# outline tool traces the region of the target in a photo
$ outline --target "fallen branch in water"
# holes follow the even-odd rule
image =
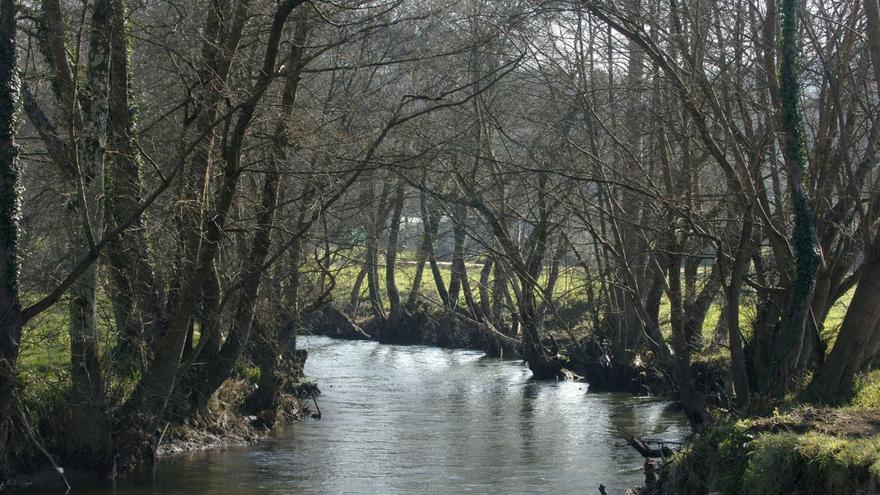
[[[313,414],[310,416],[314,419],[321,419],[322,414],[318,405],[315,394],[314,393],[314,388],[310,388],[309,390],[317,411],[318,412]]]
[[[633,435],[623,432],[619,432],[626,442],[629,445],[641,454],[644,458],[667,458],[673,455],[676,451],[666,446],[667,444],[673,442],[656,441],[652,441],[641,439]],[[658,447],[651,447],[651,444],[656,444]]]

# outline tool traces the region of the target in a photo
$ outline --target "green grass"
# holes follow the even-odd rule
[[[854,396],[852,401],[852,405],[857,408],[864,410],[880,411],[880,370],[874,370],[859,377],[854,388]]]
[[[68,329],[67,301],[63,300],[27,324],[23,335],[21,361],[24,366],[35,367],[51,367],[68,365],[70,361]],[[575,306],[585,298],[585,274],[580,267],[562,267],[553,296],[561,306]],[[336,283],[333,296],[338,303],[347,307],[350,299],[350,293],[360,269],[359,264],[334,268]],[[407,297],[412,285],[416,270],[413,253],[403,253],[396,271],[396,282],[403,298]],[[104,294],[99,298],[98,311],[99,328],[102,336],[102,347],[106,348],[110,345],[113,335],[112,309],[108,298]],[[825,337],[832,343],[853,293],[850,290],[831,310],[825,322]],[[426,264],[421,283],[420,299],[438,307],[440,303],[430,269]],[[711,340],[721,313],[721,300],[716,300],[709,309],[702,329],[706,343]],[[744,303],[740,310],[741,327],[747,338],[755,312],[754,307]],[[670,307],[668,299],[664,296],[661,300],[660,314],[661,330],[667,335],[671,332],[669,319]],[[479,300],[478,284],[482,267],[470,264],[467,271],[474,299]],[[380,289],[384,303],[389,305],[385,287],[385,269],[383,264],[379,267]],[[450,267],[445,263],[440,269],[447,287],[451,276]],[[367,285],[363,282],[361,296],[361,310],[366,310],[368,303],[366,297]],[[546,284],[546,271],[539,283]],[[461,294],[459,303],[464,305],[464,295]]]
[[[57,303],[27,323],[23,331],[20,352],[20,362],[22,366],[34,368],[51,368],[70,365],[69,315],[68,310],[69,299],[65,297]],[[111,302],[105,294],[101,293],[98,298],[97,309],[98,330],[101,336],[101,348],[109,348],[112,343],[114,331]],[[27,301],[36,300],[36,296],[30,296]]]
[[[755,421],[746,420],[721,424],[710,429],[673,457],[670,464],[668,483],[664,493],[687,494],[703,494],[711,491],[726,494],[770,495],[783,494],[816,495],[846,495],[858,493],[864,488],[877,486],[880,481],[880,435],[855,436],[844,434],[829,434],[816,431],[768,433],[757,427]],[[835,409],[816,413],[832,417]]]
[[[750,446],[751,451],[742,480],[743,493],[758,495],[772,495],[784,493],[821,494],[854,494],[864,487],[877,483],[880,465],[880,435],[866,438],[849,439],[811,432],[804,434],[786,433],[760,435]]]
[[[584,299],[586,289],[585,273],[580,267],[562,267],[553,296],[562,305],[570,304]],[[831,346],[844,316],[853,292],[852,290],[839,299],[829,312],[824,324],[825,336]],[[336,301],[347,304],[350,298],[350,293],[361,266],[348,266],[336,270],[337,284],[333,294]],[[416,270],[415,263],[401,263],[396,267],[395,278],[397,286],[404,298],[410,291]],[[711,341],[722,312],[721,293],[710,307],[703,324],[702,331],[705,341]],[[420,292],[422,299],[430,301],[434,304],[440,304],[431,271],[426,263],[421,283]],[[740,325],[747,338],[756,314],[755,308],[747,302],[740,307]],[[662,333],[667,336],[671,333],[670,314],[670,303],[665,294],[661,299],[659,315]],[[479,300],[478,284],[481,270],[479,266],[468,265],[468,273],[472,294],[475,300]],[[380,292],[387,307],[388,304],[385,283],[385,271],[384,264],[379,265]],[[451,271],[448,265],[442,265],[440,269],[447,287],[451,276]],[[365,301],[367,288],[365,281],[361,289],[361,302]],[[538,283],[546,284],[546,269]],[[464,297],[462,293],[459,303],[464,303]]]

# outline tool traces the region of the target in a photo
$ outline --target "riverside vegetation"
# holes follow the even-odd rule
[[[352,0],[0,1],[0,489],[20,485],[25,474],[45,465],[87,468],[111,478],[150,462],[176,441],[205,446],[218,437],[249,441],[261,430],[303,414],[302,396],[317,390],[301,377],[305,353],[296,349],[296,334],[312,331],[350,338],[471,348],[523,360],[535,379],[586,380],[592,389],[671,395],[694,430],[679,452],[629,438],[650,459],[641,493],[880,493],[880,386],[876,369],[880,343],[880,9],[877,0],[468,1]]]

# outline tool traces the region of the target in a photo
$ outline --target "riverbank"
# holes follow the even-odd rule
[[[298,348],[309,352],[305,373],[322,385],[318,400],[323,416],[322,421],[305,420],[279,426],[251,446],[213,449],[194,455],[179,455],[155,464],[153,468],[123,477],[114,485],[103,479],[90,484],[71,480],[78,495],[149,494],[178,495],[248,493],[317,495],[329,493],[361,493],[365,491],[395,495],[417,493],[429,485],[437,495],[468,493],[503,493],[513,495],[536,493],[592,493],[601,482],[613,495],[640,481],[641,458],[614,434],[619,430],[672,441],[682,438],[687,429],[686,419],[663,400],[626,394],[587,393],[586,384],[572,381],[532,380],[529,370],[518,361],[486,357],[482,352],[422,346],[383,345],[373,341],[338,340],[319,336],[302,336],[297,339]],[[42,495],[62,495],[62,490],[38,492]],[[304,402],[314,408],[311,397]]]
[[[673,453],[659,453],[656,459],[645,464],[646,484],[630,492],[636,495],[698,495],[713,494],[736,495],[772,495],[785,494],[808,495],[880,495],[880,376],[874,373],[862,379],[851,404],[834,408],[792,404],[784,405],[769,416],[732,420],[723,420],[689,441],[680,451]]]
[[[499,329],[450,311],[431,311],[426,305],[408,309],[396,321],[370,316],[354,319],[330,303],[311,315],[306,328],[312,334],[347,340],[370,340],[385,344],[406,345],[423,345],[444,348],[482,351],[488,356],[509,359],[522,359],[520,341],[515,337],[516,329],[505,328]],[[650,355],[637,357],[629,363],[614,363],[605,352],[603,344],[588,333],[545,329],[542,343],[549,354],[557,356],[573,374],[587,382],[592,391],[621,392],[637,395],[675,396],[676,392],[672,379],[652,362]],[[723,360],[716,354],[695,359],[692,368],[700,391],[712,402],[725,394],[725,373]]]
[[[258,368],[243,368],[236,378],[228,380],[210,401],[202,413],[182,423],[169,421],[152,431],[153,438],[145,438],[146,432],[131,436],[130,440],[153,446],[151,451],[143,453],[135,465],[118,465],[118,459],[103,460],[85,456],[69,448],[68,410],[65,404],[65,392],[54,387],[53,383],[47,381],[41,389],[29,388],[32,393],[21,402],[22,417],[27,417],[27,422],[17,421],[13,433],[15,440],[14,465],[10,466],[12,475],[5,479],[0,479],[0,493],[16,492],[24,490],[47,490],[111,480],[140,471],[168,458],[211,450],[250,445],[265,439],[276,425],[282,425],[297,421],[312,413],[309,403],[313,394],[321,394],[316,385],[307,381],[291,384],[279,398],[277,408],[271,411],[250,411],[244,406],[259,381]],[[25,379],[38,378],[33,373]],[[43,374],[44,380],[53,375]]]
[[[773,494],[826,495],[880,494],[880,375],[864,378],[851,406],[836,408],[819,408],[800,405],[795,402],[783,404],[769,416],[736,420],[723,419],[698,436],[692,437],[681,450],[674,452],[657,448],[660,458],[646,464],[646,483],[640,489],[629,492],[640,495]],[[424,326],[411,333],[388,333],[388,323],[379,323],[374,319],[363,320],[363,328],[340,313],[333,311],[336,317],[313,322],[312,329],[317,333],[345,339],[378,341],[480,350],[485,351],[486,341],[481,339],[481,330],[457,323],[455,327],[447,327],[444,318],[428,315],[419,316]],[[591,360],[584,343],[551,334],[544,341],[545,346],[563,356],[573,369],[584,373],[587,382],[598,360]],[[712,361],[724,359],[722,355],[696,361],[693,366],[704,395],[727,388],[722,365]],[[619,390],[638,392],[628,378],[618,379]],[[662,384],[653,386],[663,394],[672,392]],[[647,373],[643,370],[633,374],[647,381]],[[513,350],[504,357],[519,358]],[[728,413],[718,412],[719,418]],[[647,388],[650,384],[637,384]]]
[[[271,430],[256,426],[254,417],[250,417],[240,414],[234,414],[227,418],[225,423],[216,423],[208,427],[197,428],[189,425],[170,425],[161,432],[162,439],[156,449],[151,464],[167,461],[173,458],[213,450],[251,445],[266,438]],[[0,482],[0,493],[56,491],[64,491],[68,488],[94,485],[109,481],[114,473],[68,462],[46,450],[46,452],[35,452],[29,467],[10,479]],[[139,473],[139,469],[146,469],[150,466],[140,466],[125,476]],[[45,454],[52,455],[51,461]]]

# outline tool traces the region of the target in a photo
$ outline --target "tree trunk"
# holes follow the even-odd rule
[[[9,453],[8,443],[16,389],[16,370],[21,336],[24,323],[19,291],[20,247],[20,168],[17,157],[18,149],[15,140],[17,128],[16,114],[19,97],[19,84],[17,70],[15,0],[0,0],[0,258],[0,339],[0,479],[6,479],[11,474],[8,469]]]
[[[543,290],[543,310],[552,312],[556,310],[556,305],[554,297],[555,290],[560,274],[560,264],[562,259],[565,255],[565,251],[567,247],[567,243],[564,238],[560,236],[556,248],[553,253],[550,263],[546,285]]]
[[[123,422],[133,419],[132,413],[137,411],[149,421],[154,421],[162,415],[174,389],[180,367],[180,361],[189,322],[195,310],[219,250],[226,222],[241,172],[241,160],[244,140],[259,102],[277,72],[276,62],[284,26],[290,13],[303,0],[287,0],[276,7],[269,32],[261,69],[246,101],[239,106],[238,118],[225,140],[223,151],[224,173],[214,196],[213,208],[209,210],[203,205],[194,217],[187,217],[188,227],[183,230],[184,275],[181,279],[181,290],[170,317],[167,330],[156,348],[155,357],[123,408],[120,417]],[[234,317],[233,325],[217,366],[225,369],[229,360],[246,341],[249,334],[253,307],[249,310],[240,305]],[[253,301],[259,286],[259,276],[254,276],[261,249],[268,249],[269,227],[264,225],[255,235],[251,258],[246,269],[247,282],[242,284],[242,300]],[[222,55],[220,76],[228,73],[227,59],[234,54],[243,24],[248,15],[246,1],[236,13],[231,38],[235,45],[231,51]],[[210,142],[208,138],[201,158],[194,157],[194,172],[207,173]],[[264,186],[263,200],[270,199],[271,194],[266,191],[274,186],[269,173]],[[213,10],[209,15],[208,28],[215,29],[214,24],[222,13]],[[271,217],[274,206],[266,211],[265,202],[261,208],[261,221]],[[208,120],[205,135],[209,135],[214,121]],[[216,60],[209,58],[205,67],[211,68]],[[210,41],[204,48],[211,53]]]
[[[493,324],[496,328],[500,328],[499,321],[493,318],[492,307],[492,298],[490,294],[489,285],[490,278],[494,264],[494,257],[491,253],[485,257],[481,271],[478,290],[480,297],[480,309],[482,313],[486,318],[490,318]]]
[[[380,291],[380,287],[378,269],[379,262],[378,257],[378,233],[373,232],[368,236],[364,262],[365,266],[368,296],[372,313],[374,317],[382,319],[388,318],[385,312],[384,303]]]
[[[869,53],[873,68],[874,77],[878,96],[880,96],[880,3],[876,0],[864,0],[864,8],[867,21],[867,33]]]
[[[82,134],[77,144],[79,161],[79,195],[73,203],[75,212],[83,219],[83,224],[74,230],[72,238],[73,259],[80,259],[86,256],[103,233],[104,164],[109,108],[110,24],[111,6],[109,0],[100,0],[95,3],[93,9],[87,67],[87,81],[84,89]],[[107,446],[106,417],[103,410],[104,388],[99,353],[99,337],[97,319],[98,264],[94,263],[71,285],[70,312],[71,375],[72,385],[71,405],[73,420],[71,431],[76,448],[81,449],[86,458],[93,459],[102,455]]]
[[[117,362],[127,368],[144,367],[148,357],[146,352],[145,319],[153,320],[164,312],[158,290],[160,286],[149,260],[147,235],[143,220],[139,215],[136,220],[106,248],[108,273],[113,288],[108,294],[113,305],[119,342],[114,353]],[[140,162],[135,144],[133,115],[135,111],[129,100],[130,87],[125,5],[121,0],[113,0],[110,22],[109,127],[108,144],[112,151],[110,158],[110,180],[108,185],[106,215],[107,228],[114,228],[134,216],[142,199],[142,186],[140,172]]]
[[[510,295],[508,285],[507,273],[502,263],[498,253],[492,253],[493,265],[492,292],[491,316],[496,326],[500,328],[504,328],[504,311],[507,306],[510,299]]]
[[[268,168],[261,195],[261,201],[256,217],[256,230],[243,270],[240,295],[229,333],[219,353],[197,372],[190,397],[192,407],[196,410],[204,407],[208,400],[229,377],[243,352],[252,332],[258,294],[263,276],[265,262],[269,254],[274,219],[278,208],[278,201],[281,182],[281,164],[286,161],[289,136],[288,122],[295,102],[302,69],[302,53],[307,27],[305,13],[299,19],[289,62],[293,67],[287,77],[282,96],[282,107],[285,118],[279,119],[273,137],[272,157],[268,162]],[[276,14],[273,32],[277,37],[270,38],[266,53],[277,50],[285,21],[292,7],[289,1],[286,14],[281,6]],[[272,61],[267,60],[265,66],[274,68],[276,55],[272,55]]]
[[[866,256],[864,270],[844,318],[841,328],[834,345],[824,364],[815,374],[806,392],[807,398],[823,403],[836,404],[843,402],[851,396],[856,374],[864,370],[866,366],[875,356],[875,352],[880,342],[880,232],[878,232],[871,248]]]
[[[434,253],[433,242],[434,237],[439,228],[439,220],[429,212],[427,202],[426,194],[423,189],[420,193],[420,208],[423,221],[423,227],[425,230],[425,246],[427,257],[438,294],[443,305],[448,308],[450,305],[450,298],[448,293]]]
[[[747,209],[744,215],[742,233],[731,271],[729,285],[725,287],[725,308],[723,316],[726,322],[730,347],[732,372],[737,405],[743,409],[748,408],[750,401],[750,388],[740,327],[739,314],[743,279],[748,267],[752,249],[751,245],[753,224],[751,209]],[[717,263],[724,263],[722,259]]]
[[[417,250],[416,261],[416,269],[407,299],[406,303],[406,307],[413,307],[417,302],[421,287],[421,283],[424,275],[424,270],[427,259],[427,245],[428,241],[426,238],[427,234],[423,233],[421,242]]]
[[[396,261],[397,259],[401,218],[404,202],[404,190],[402,182],[397,187],[394,199],[394,203],[389,230],[388,246],[386,252],[386,289],[388,296],[390,307],[390,317],[393,322],[398,322],[402,310],[399,290],[396,283]]]
[[[381,193],[378,198],[374,197],[372,185],[365,193],[372,211],[373,217],[368,229],[364,259],[366,274],[367,288],[371,311],[374,317],[383,320],[387,319],[379,278],[379,241],[386,218],[386,208],[388,193],[388,183],[383,183]]]
[[[680,246],[673,246],[669,256],[668,279],[667,293],[670,301],[672,326],[672,346],[675,352],[674,363],[675,382],[678,389],[683,409],[690,422],[693,430],[700,431],[709,418],[703,400],[696,388],[690,365],[690,346],[685,331],[681,283],[681,263]]]
[[[262,416],[260,412],[269,411],[274,418],[274,411],[277,407],[281,383],[284,377],[278,373],[280,352],[279,343],[279,328],[262,321],[259,317],[255,317],[253,324],[256,341],[253,346],[254,359],[260,370],[260,376],[257,384],[257,388],[248,399],[246,405],[248,412]]]
[[[522,353],[535,379],[564,378],[561,363],[549,357],[541,342],[539,326],[539,318],[535,294],[537,288],[531,280],[520,279],[522,286],[522,294],[518,302],[520,320],[522,324]]]
[[[463,205],[454,205],[452,214],[454,241],[451,263],[451,274],[448,291],[450,304],[452,308],[457,308],[459,303],[462,286],[465,284],[467,275],[464,263],[464,245],[466,234],[466,226],[467,208]]]
[[[362,265],[354,282],[350,293],[349,310],[350,317],[356,318],[359,311],[360,304],[360,300],[362,293],[362,288],[363,282],[367,274],[367,270],[366,265]]]
[[[797,42],[797,0],[783,0],[781,6],[781,50],[779,91],[781,104],[780,126],[783,133],[784,155],[794,210],[794,227],[791,240],[795,259],[795,274],[788,300],[785,315],[772,358],[770,372],[769,394],[778,399],[783,398],[794,377],[802,348],[808,315],[815,284],[816,271],[821,260],[817,252],[812,210],[802,180],[808,162],[804,146],[801,114],[799,110],[800,84],[797,69],[797,59],[799,52]]]

